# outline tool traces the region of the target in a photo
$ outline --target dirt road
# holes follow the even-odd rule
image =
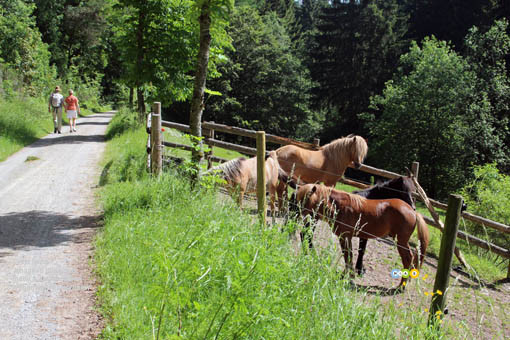
[[[66,125],[60,135],[51,134],[15,154],[0,164],[0,339],[93,339],[100,332],[101,322],[99,316],[94,312],[95,286],[89,262],[92,251],[91,242],[98,225],[98,210],[94,202],[94,190],[98,183],[100,170],[98,164],[105,146],[104,133],[113,113],[102,113],[79,119],[77,125],[78,133],[70,133]]]

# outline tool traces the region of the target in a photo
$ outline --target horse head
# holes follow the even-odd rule
[[[351,147],[351,159],[355,168],[358,169],[360,168],[362,163],[366,156],[368,149],[368,147],[366,141],[363,137],[359,136],[352,136]]]

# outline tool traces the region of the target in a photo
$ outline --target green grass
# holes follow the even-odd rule
[[[105,168],[101,200],[104,211],[104,228],[97,238],[95,260],[101,283],[99,295],[108,324],[101,335],[103,339],[170,339],[401,339],[449,338],[453,331],[446,328],[446,335],[437,334],[427,327],[424,314],[388,305],[341,280],[335,264],[336,258],[324,251],[322,256],[301,255],[293,256],[288,234],[275,228],[263,228],[255,222],[255,218],[230,203],[219,201],[216,191],[199,187],[191,189],[187,180],[174,172],[165,173],[158,179],[151,179],[144,171],[146,131],[141,127],[127,129],[109,141],[104,162]]]
[[[4,101],[0,99],[0,161],[6,160],[6,158],[20,149],[34,142],[38,139],[48,134],[53,132],[53,121],[51,113],[48,113],[47,101],[40,99],[26,98],[22,99],[15,98],[9,101]],[[86,109],[82,109],[82,116],[90,114],[94,112]],[[63,124],[68,124],[64,114]]]

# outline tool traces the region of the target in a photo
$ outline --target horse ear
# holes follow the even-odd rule
[[[312,194],[316,192],[317,188],[316,185],[314,185],[311,190],[311,192]]]
[[[406,173],[407,171],[407,176],[409,177],[413,177],[413,173],[410,171],[408,167],[405,167]]]

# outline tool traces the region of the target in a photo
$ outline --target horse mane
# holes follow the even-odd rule
[[[345,201],[346,200],[348,205],[352,207],[353,209],[358,210],[362,209],[363,206],[367,199],[359,195],[353,194],[343,191],[334,189],[321,185],[317,185],[317,190],[322,200],[330,197],[334,199]]]
[[[359,156],[362,161],[366,156],[368,149],[367,143],[363,137],[351,134],[346,137],[339,138],[319,148],[327,159],[334,162],[337,168],[341,170],[341,176],[343,173],[351,161]],[[352,144],[353,139],[356,143]]]
[[[234,179],[240,176],[241,174],[241,165],[245,160],[246,162],[246,158],[242,157],[241,157],[234,159],[221,164],[212,168],[205,173],[210,173],[216,170],[221,170],[223,173],[223,177],[226,179]]]

